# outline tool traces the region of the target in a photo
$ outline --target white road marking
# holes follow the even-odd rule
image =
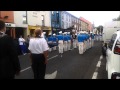
[[[21,72],[23,72],[31,68],[31,66],[28,67],[20,71]],[[52,57],[47,60],[50,60],[58,56],[59,55],[56,55]]]
[[[55,79],[57,74],[57,70],[51,74],[47,74],[45,75],[45,79]]]
[[[97,79],[98,72],[98,68],[99,68],[101,64],[101,60],[103,59],[103,56],[101,55],[97,64],[96,67],[94,74],[93,73],[92,79]]]
[[[103,58],[102,54],[100,57],[100,60],[104,59]]]
[[[98,72],[94,72],[92,79],[96,79],[97,78]]]
[[[23,72],[31,68],[31,67],[32,66],[28,67],[20,71],[21,72]]]
[[[59,55],[56,55],[52,57],[47,60],[50,60],[58,56]]]
[[[100,67],[101,63],[101,61],[98,61],[97,65],[96,66],[96,67]]]

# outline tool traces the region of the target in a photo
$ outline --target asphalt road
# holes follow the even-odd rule
[[[72,49],[74,50],[64,52],[63,57],[61,58],[58,53],[58,51],[53,51],[49,53],[49,59],[46,70],[46,79],[107,79],[107,73],[105,69],[106,61],[106,59],[101,57],[101,47],[102,43],[99,41],[95,41],[94,47],[90,49],[89,49],[82,55],[81,56],[78,52],[78,49]],[[16,79],[33,79],[33,73],[30,66],[31,65],[29,57],[29,55],[24,55],[26,56],[19,56],[20,60],[21,68],[22,68],[20,76],[16,76]]]

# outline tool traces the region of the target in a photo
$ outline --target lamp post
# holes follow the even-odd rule
[[[57,15],[56,16],[58,16],[58,17],[56,17],[56,26],[58,25],[59,16],[58,14],[59,14],[58,10],[56,13]],[[56,27],[56,31],[57,31],[57,27]],[[56,34],[57,34],[57,33],[56,32]]]
[[[74,27],[75,29],[75,34],[76,32],[76,27],[77,27],[75,23]]]
[[[53,36],[53,24],[52,24],[54,20],[53,21],[53,16],[54,12],[52,10],[51,13],[51,29],[52,31],[51,32]]]

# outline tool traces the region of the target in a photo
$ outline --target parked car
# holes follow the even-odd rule
[[[119,30],[113,34],[111,39],[109,43],[108,44],[106,52],[106,57],[107,63],[106,64],[106,68],[108,75],[108,79],[120,79],[120,30]]]

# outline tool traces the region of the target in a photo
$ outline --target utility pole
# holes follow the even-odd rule
[[[53,21],[54,17],[53,16],[54,12],[52,10],[51,12],[51,31],[52,29],[51,33],[53,36],[53,23],[54,19]]]

